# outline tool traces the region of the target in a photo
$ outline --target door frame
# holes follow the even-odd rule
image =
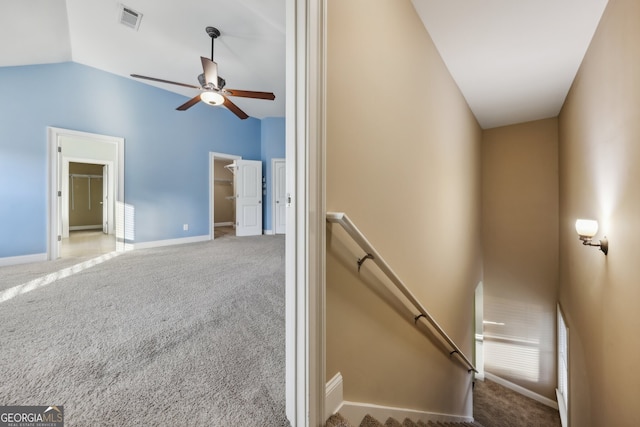
[[[325,422],[324,413],[326,383],[325,340],[326,200],[325,133],[325,74],[326,14],[327,0],[287,0],[286,7],[287,24],[286,29],[286,134],[287,214],[286,237],[286,413],[293,427],[323,426]]]
[[[214,240],[215,236],[214,217],[215,190],[214,175],[215,160],[227,160],[232,161],[237,160],[241,160],[242,156],[216,152],[209,152],[209,222],[209,240]]]
[[[277,181],[276,164],[282,163],[285,168],[285,175],[286,173],[286,158],[272,158],[271,163],[271,202],[272,222],[271,226],[274,234],[284,234],[282,233],[277,233],[277,218],[276,216],[277,208],[276,191],[278,182]],[[286,175],[285,177],[285,188],[286,186]],[[286,233],[286,225],[285,226],[285,235]],[[286,187],[285,192],[286,194]]]
[[[114,228],[116,236],[116,252],[125,251],[125,234],[128,226],[125,222],[125,214],[126,206],[124,200],[124,138],[120,137],[91,133],[55,127],[47,127],[47,151],[49,171],[48,180],[47,243],[47,260],[54,260],[60,257],[60,241],[62,234],[61,213],[62,205],[61,200],[63,187],[62,182],[63,157],[58,150],[61,138],[75,138],[85,140],[89,145],[93,142],[107,143],[115,145],[117,163],[114,167],[115,171],[112,174],[115,182],[114,187],[115,192],[114,201],[116,207]]]

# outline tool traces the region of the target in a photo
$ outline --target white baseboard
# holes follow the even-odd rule
[[[558,410],[558,406],[557,402],[553,400],[534,392],[516,384],[485,371],[485,378],[509,389],[539,402],[554,409]]]
[[[232,226],[234,225],[234,222],[217,222],[219,223],[214,223],[214,227]]]
[[[171,239],[155,241],[136,243],[131,244],[130,249],[144,249],[167,246],[182,244],[202,242],[211,240],[209,235],[200,235],[202,236],[197,236],[182,238]]]
[[[263,230],[263,234],[266,235],[273,235],[275,234],[273,230]]]
[[[325,412],[325,420],[329,418],[334,413],[338,412],[351,423],[356,426],[360,424],[363,418],[368,414],[374,417],[384,423],[390,416],[401,422],[406,418],[408,418],[415,422],[422,421],[426,423],[429,421],[438,422],[473,422],[473,417],[436,413],[403,408],[377,405],[368,403],[352,402],[343,400],[343,380],[341,373],[337,373],[326,385]]]
[[[325,420],[337,412],[340,408],[343,402],[343,381],[340,371],[326,384],[325,413]]]
[[[47,261],[49,256],[45,253],[38,253],[40,254],[35,254],[20,256],[6,257],[0,258],[0,267],[22,264],[37,262]]]
[[[568,427],[568,413],[566,405],[565,407],[565,402],[562,395],[559,390],[560,389],[556,389],[556,393],[561,423],[561,427]]]
[[[101,230],[103,229],[103,225],[101,224],[97,224],[95,225],[75,226],[69,226],[69,231],[76,231],[91,230],[98,229],[96,230]]]

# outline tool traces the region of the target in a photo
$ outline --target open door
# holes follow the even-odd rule
[[[103,185],[102,202],[101,200],[102,210],[102,216],[103,234],[109,234],[109,224],[108,220],[109,216],[109,207],[108,192],[109,188],[108,173],[108,166],[104,164],[102,168],[103,180],[102,178]]]
[[[235,174],[234,175],[235,183],[234,187],[236,192],[236,236],[262,235],[262,162],[249,160],[235,160],[234,163]]]
[[[274,223],[274,230],[275,234],[286,234],[286,164],[284,159],[273,160],[273,189],[274,205],[273,209]]]

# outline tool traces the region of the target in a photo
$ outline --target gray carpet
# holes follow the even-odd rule
[[[209,242],[128,252],[0,303],[0,405],[64,405],[66,426],[289,426],[285,416],[284,357],[285,348],[284,239],[281,235],[251,237],[226,237]],[[46,273],[55,263],[32,266],[37,272],[25,272],[30,266],[0,267],[0,289],[11,288],[21,276],[31,279],[35,274]],[[69,267],[63,260],[58,266]]]

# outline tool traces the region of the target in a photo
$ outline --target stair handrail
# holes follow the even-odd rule
[[[449,345],[453,349],[450,353],[451,356],[456,353],[468,368],[468,372],[473,372],[478,373],[477,369],[437,322],[433,317],[408,288],[367,239],[344,212],[326,212],[326,220],[331,223],[338,223],[349,235],[366,253],[365,257],[358,259],[358,271],[366,259],[371,259],[378,267],[391,281],[396,287],[411,303],[420,313],[414,319],[415,323],[421,318],[426,320],[434,329]]]

